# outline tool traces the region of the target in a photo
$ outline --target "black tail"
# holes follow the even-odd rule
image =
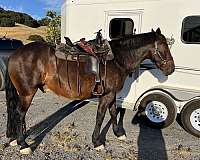
[[[7,130],[6,134],[8,138],[16,138],[17,134],[16,136],[16,110],[17,108],[20,104],[19,97],[17,93],[17,91],[10,78],[8,71],[6,71],[6,77],[5,81],[6,79],[5,90],[6,94],[7,108],[7,114],[8,112],[7,121]]]

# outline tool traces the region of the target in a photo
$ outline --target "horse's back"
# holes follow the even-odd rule
[[[51,48],[48,44],[41,42],[42,43],[38,42],[33,42],[28,44],[27,44],[23,46],[22,46],[15,51],[10,57],[10,59],[12,59],[16,60],[16,58],[23,58],[27,59],[29,57],[39,57],[40,59],[41,55],[44,59],[48,53]]]

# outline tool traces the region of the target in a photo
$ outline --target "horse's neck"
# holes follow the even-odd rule
[[[137,49],[132,49],[124,51],[120,51],[120,52],[116,54],[116,61],[122,69],[123,68],[129,75],[129,73],[134,71],[134,69],[136,69],[142,62],[143,61],[146,59],[149,51],[149,48],[153,45],[151,44],[144,46]]]
[[[146,59],[149,52],[152,48],[154,46],[155,38],[155,33],[151,32],[142,34],[134,35],[133,35],[129,37],[125,37],[121,39],[111,41],[111,46],[115,54],[115,58],[117,63],[129,73],[133,71],[144,59]]]
[[[150,58],[149,55],[150,51],[151,53],[151,49],[153,49],[153,47],[154,43],[150,43],[152,44],[149,44],[145,46],[139,48],[135,50],[136,55],[135,53],[136,60],[135,61],[135,66],[132,67],[136,67],[140,65],[145,59],[149,59]]]

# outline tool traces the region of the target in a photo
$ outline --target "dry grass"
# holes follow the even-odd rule
[[[75,127],[74,123],[70,123],[72,124],[69,124],[64,127],[63,128],[63,132],[58,131],[53,133],[52,132],[51,139],[56,146],[57,144],[57,146],[62,148],[66,151],[78,151],[80,150],[80,146],[76,147],[78,146],[69,146],[70,143],[77,140],[78,136],[79,135],[75,132],[72,131],[76,128]]]
[[[6,35],[7,38],[17,39],[22,40],[24,44],[30,43],[32,41],[27,40],[30,35],[36,34],[42,36],[45,40],[46,34],[46,27],[44,26],[37,28],[32,28],[24,25],[18,24],[17,23],[15,27],[0,27],[0,37],[2,37]]]

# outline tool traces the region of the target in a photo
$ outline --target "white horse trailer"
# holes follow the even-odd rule
[[[84,37],[89,40],[95,38],[95,32],[101,29],[104,37],[109,40],[130,34],[137,34],[146,32],[150,32],[152,28],[156,29],[160,27],[163,34],[169,39],[171,51],[176,65],[176,69],[174,73],[166,78],[150,61],[144,61],[140,67],[134,72],[132,76],[127,77],[124,87],[117,97],[118,103],[121,107],[132,109],[143,109],[147,122],[155,127],[163,128],[171,124],[175,119],[178,112],[180,116],[182,124],[186,131],[200,138],[200,60],[198,54],[200,54],[200,12],[199,8],[200,4],[200,0],[191,0],[189,1],[181,0],[99,0],[65,0],[63,4],[61,13],[62,17],[62,42],[64,42],[64,36],[68,36],[74,41],[76,41],[82,37]]]

